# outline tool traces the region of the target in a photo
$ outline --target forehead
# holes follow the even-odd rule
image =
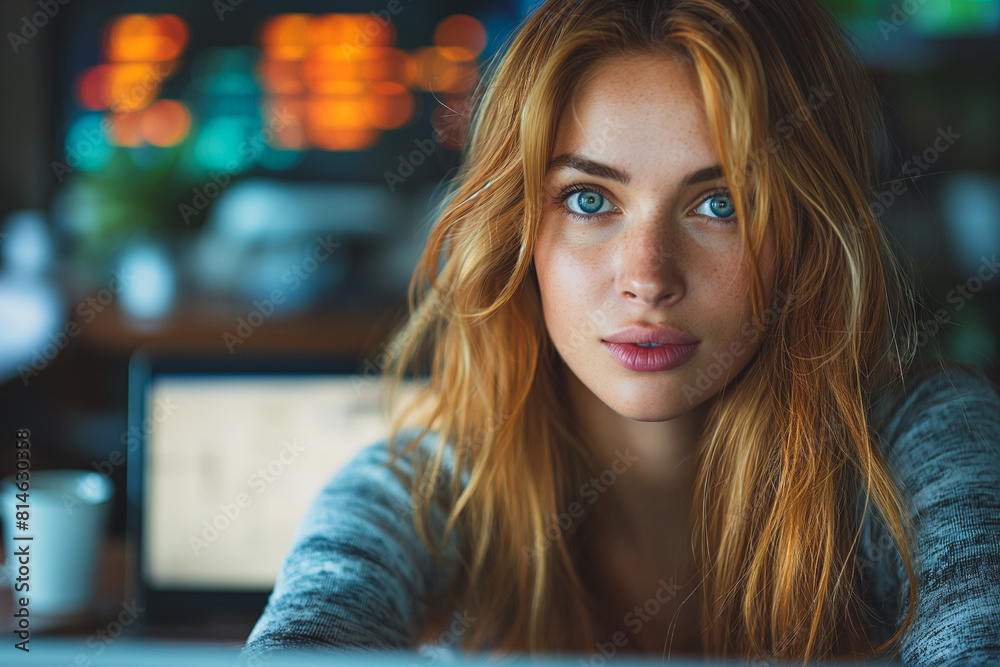
[[[697,76],[691,65],[660,54],[616,56],[600,64],[590,77],[579,87],[560,117],[553,154],[584,150],[597,156],[624,158],[658,151],[661,156],[671,154],[689,154],[701,162],[712,156],[711,138]]]

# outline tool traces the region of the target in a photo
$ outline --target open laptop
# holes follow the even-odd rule
[[[141,631],[144,635],[244,639],[263,609],[299,518],[330,477],[364,448],[386,438],[389,420],[380,401],[382,385],[376,372],[360,372],[357,358],[308,355],[201,353],[148,349],[133,354],[129,370],[129,435],[135,439],[128,458],[129,598],[145,609]],[[405,386],[404,397],[416,388],[412,381]]]

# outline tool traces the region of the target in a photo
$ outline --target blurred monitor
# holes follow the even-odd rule
[[[134,548],[133,570],[135,594],[153,626],[202,625],[208,621],[226,621],[246,630],[263,608],[297,524],[310,503],[333,474],[361,450],[387,437],[389,421],[380,400],[381,385],[376,374],[356,372],[353,358],[276,355],[183,354],[161,351],[137,353],[130,363],[130,399],[128,481],[130,541]],[[408,383],[401,396],[411,395],[415,385]]]
[[[472,5],[460,0],[358,0],[239,3],[168,0],[152,3],[136,0],[83,0],[60,7],[63,47],[57,56],[58,86],[62,106],[56,117],[58,137],[64,137],[63,168],[52,167],[60,185],[82,175],[126,178],[136,183],[155,178],[160,184],[166,210],[176,209],[178,197],[198,187],[209,206],[222,183],[248,174],[283,179],[376,183],[404,191],[437,180],[456,164],[465,109],[489,57],[496,52],[530,4],[519,0],[488,0]],[[108,185],[127,203],[129,190]]]

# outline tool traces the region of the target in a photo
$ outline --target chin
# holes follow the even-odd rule
[[[672,389],[657,391],[655,396],[648,391],[637,387],[634,391],[618,391],[604,401],[610,408],[623,417],[630,420],[640,422],[659,422],[668,421],[684,415],[695,408],[698,404],[690,404],[684,397],[682,392]]]

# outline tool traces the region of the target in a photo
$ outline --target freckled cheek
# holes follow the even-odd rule
[[[740,349],[745,349],[749,342],[743,334],[744,324],[752,320],[752,310],[749,273],[737,263],[738,259],[734,257],[730,263],[717,266],[713,278],[714,286],[707,291],[714,295],[707,307],[711,313],[710,318],[715,321],[719,338],[716,344],[728,347],[731,342],[741,341]]]
[[[554,338],[566,338],[574,332],[580,333],[587,328],[588,314],[599,308],[601,296],[599,278],[601,268],[595,264],[592,258],[561,248],[557,250],[548,249],[540,255],[536,255],[536,266],[547,327]]]

